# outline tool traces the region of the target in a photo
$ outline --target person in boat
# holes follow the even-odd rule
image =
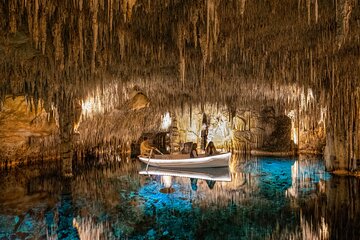
[[[193,143],[191,142],[185,142],[183,145],[183,147],[181,151],[182,154],[189,154],[191,152],[192,146]]]
[[[216,182],[217,181],[210,180],[206,180],[207,186],[208,184],[209,189],[213,189]]]
[[[149,155],[153,156],[155,153],[155,151],[160,152],[156,147],[152,146],[152,144],[151,144],[149,139],[146,137],[143,138],[145,139],[141,142],[140,147],[140,154],[143,156],[151,156]]]
[[[195,143],[193,143],[192,146],[190,153],[190,158],[194,158],[198,157],[197,146],[197,144]]]
[[[215,147],[214,143],[211,141],[210,141],[206,148],[205,153],[207,155],[213,155],[218,154],[218,152]]]
[[[202,150],[205,150],[207,142],[208,130],[208,128],[206,124],[204,123],[202,127],[201,134],[201,146],[200,146]]]

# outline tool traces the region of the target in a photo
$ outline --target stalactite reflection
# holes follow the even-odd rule
[[[359,234],[359,212],[360,208],[359,183],[358,178],[332,177],[325,172],[324,166],[319,159],[304,159],[250,158],[246,155],[234,155],[230,168],[231,182],[223,181],[210,182],[202,179],[196,179],[196,189],[192,189],[190,179],[185,177],[171,177],[171,182],[158,176],[137,175],[141,167],[138,162],[124,159],[120,162],[104,163],[100,164],[89,160],[74,165],[72,178],[61,177],[61,164],[57,163],[15,168],[9,171],[2,171],[0,175],[1,184],[0,215],[1,237],[23,236],[37,238],[48,237],[52,239],[67,235],[83,237],[117,238],[136,237],[150,238],[151,236],[160,237],[167,232],[168,236],[194,237],[199,236],[217,236],[222,231],[221,236],[234,237],[240,234],[249,237],[250,235],[268,239],[328,239],[339,238],[356,239]],[[172,192],[160,192],[164,187],[171,185]]]

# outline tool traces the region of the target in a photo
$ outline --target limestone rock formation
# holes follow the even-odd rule
[[[275,120],[274,131],[264,140],[264,144],[263,148],[264,148],[269,151],[276,151],[287,152],[293,150],[291,143],[291,120],[286,116],[279,116],[275,118]]]
[[[297,133],[297,139],[302,141],[298,134],[309,130],[308,125],[314,126],[322,117],[322,110],[326,109],[323,120],[326,134],[327,168],[357,172],[360,162],[360,121],[359,38],[360,28],[358,22],[360,14],[357,1],[351,0],[329,1],[293,1],[261,2],[232,0],[208,1],[112,0],[104,1],[100,0],[82,1],[13,0],[0,3],[0,55],[0,107],[8,95],[25,96],[36,104],[42,99],[45,110],[50,113],[52,105],[56,107],[61,137],[67,138],[65,146],[71,141],[76,130],[72,126],[81,129],[76,122],[76,106],[93,97],[100,100],[102,110],[97,118],[105,122],[114,122],[109,113],[126,101],[126,89],[137,84],[151,101],[151,113],[155,113],[153,119],[176,108],[182,109],[187,105],[191,106],[208,104],[227,108],[231,120],[239,110],[248,110],[251,105],[259,114],[263,106],[273,106],[277,116],[293,111],[297,113],[290,123]],[[240,138],[249,145],[257,145],[266,139],[258,139],[261,134],[261,128],[253,129],[250,123],[251,138],[244,131]],[[105,139],[82,129],[82,139],[96,139],[88,141],[87,150],[101,143]],[[143,103],[146,99],[137,99],[133,108],[146,112]],[[110,134],[104,138],[110,139],[115,134],[100,128],[94,132]],[[222,131],[223,138],[231,139],[231,134]],[[124,130],[132,139],[139,134],[131,134],[131,130]],[[263,130],[268,133],[272,132],[271,124]],[[128,142],[130,138],[126,136],[121,142]],[[64,106],[71,106],[71,110],[66,111]],[[101,125],[89,124],[93,128]],[[125,127],[133,126],[124,122]],[[120,141],[119,134],[116,141]]]
[[[5,161],[19,161],[44,157],[57,157],[57,144],[59,140],[57,133],[58,133],[58,126],[57,126],[53,115],[45,112],[41,105],[37,107],[37,111],[30,111],[30,102],[28,105],[26,97],[15,97],[7,96],[4,102],[2,111],[0,113],[0,155],[2,160],[1,163]]]

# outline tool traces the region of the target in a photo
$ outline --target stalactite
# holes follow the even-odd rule
[[[315,22],[317,25],[319,16],[318,11],[318,0],[315,0],[315,7],[314,5],[315,11]]]
[[[184,36],[185,34],[182,25],[179,25],[178,28],[177,45],[179,53],[179,70],[181,83],[183,88],[185,84],[185,70],[186,66],[185,57],[185,41]]]
[[[200,39],[200,44],[203,54],[203,71],[205,71],[207,62],[208,61],[209,51],[210,33],[211,15],[214,4],[213,0],[207,0],[207,4],[206,21],[206,34],[204,34],[203,38],[206,38],[202,40]],[[201,41],[202,42],[204,43],[201,44]]]
[[[40,34],[41,50],[42,54],[45,54],[46,47],[47,33],[47,26],[46,11],[44,6],[43,5],[43,9],[41,13],[40,22]]]
[[[134,6],[137,0],[122,0],[122,4],[123,16],[125,22],[127,22],[131,20],[132,12]]]
[[[83,6],[83,2],[80,0],[79,3],[79,9],[78,26],[78,35],[79,35],[78,39],[78,43],[79,57],[81,65],[85,64],[84,63],[84,49],[83,28],[84,23],[83,22],[84,16],[83,9],[82,4]]]
[[[118,32],[118,39],[120,51],[120,59],[124,59],[126,55],[125,54],[125,32],[119,29]]]
[[[32,11],[31,13],[32,8],[32,5],[30,1],[25,1],[25,5],[27,13],[27,20],[28,28],[31,38],[32,36],[33,24]]]
[[[108,11],[109,27],[109,34],[110,44],[112,43],[112,39],[113,23],[113,0],[108,0]]]
[[[311,48],[310,50],[310,64],[309,62],[310,66],[310,83],[314,83],[314,76],[313,61],[313,52]]]
[[[223,105],[229,98],[240,106],[254,104],[274,104],[279,112],[300,107],[301,127],[313,128],[320,117],[320,108],[326,107],[326,132],[335,144],[342,140],[348,144],[344,158],[350,158],[342,163],[345,167],[355,169],[359,153],[359,124],[359,97],[355,94],[358,84],[356,59],[358,54],[358,27],[350,21],[359,17],[352,0],[343,0],[326,4],[319,0],[290,1],[288,8],[280,3],[272,3],[269,10],[268,1],[256,3],[244,0],[232,1],[165,1],[106,0],[78,1],[68,0],[62,1],[9,1],[1,15],[8,18],[1,25],[14,34],[3,34],[5,39],[0,41],[0,54],[5,56],[0,61],[0,70],[5,77],[0,79],[0,99],[9,94],[27,94],[29,99],[47,98],[49,106],[62,100],[58,92],[65,82],[65,89],[80,98],[85,99],[93,88],[101,86],[100,97],[109,94],[105,91],[110,81],[127,84],[133,81],[140,85],[152,100],[151,105],[157,110],[189,103],[204,105],[207,101]],[[115,99],[124,99],[123,93],[112,93],[107,111],[112,112]],[[334,4],[336,4],[336,32],[333,27]],[[344,134],[342,128],[354,133]],[[298,18],[293,20],[297,10]],[[334,44],[341,47],[334,50]],[[33,100],[28,104],[37,105]]]
[[[243,16],[245,11],[246,0],[238,0],[240,1],[239,6],[240,4],[240,15]]]
[[[92,46],[91,65],[91,71],[94,72],[95,70],[95,63],[97,47],[98,37],[98,9],[99,3],[98,5],[98,0],[91,0],[90,5],[91,12],[92,16],[91,15],[92,21],[92,31],[93,37]]]
[[[204,73],[206,72],[206,68],[208,56],[208,50],[209,52],[207,41],[207,36],[204,34],[200,36],[199,43],[201,49],[202,55],[202,61],[201,74],[200,81],[204,80],[203,79]]]
[[[309,26],[311,23],[311,0],[306,0],[307,12],[307,22]]]
[[[39,0],[35,0],[34,5],[33,23],[33,28],[32,32],[33,38],[36,48],[40,47],[39,46],[39,24],[38,20],[39,10]]]
[[[337,6],[337,47],[340,48],[344,43],[348,34],[349,30],[349,22],[353,7],[352,0],[339,0],[339,5],[341,6]]]
[[[192,11],[191,14],[191,18],[190,16],[191,20],[192,26],[193,33],[192,31],[193,36],[193,40],[195,48],[197,48],[198,42],[197,30],[198,14],[196,11]]]
[[[9,16],[10,14],[9,21],[10,29],[10,33],[15,33],[17,31],[16,8],[16,1],[10,1],[8,2],[9,6]]]
[[[59,19],[58,22],[56,22],[52,30],[54,42],[53,43],[55,50],[54,54],[55,60],[58,64],[59,65],[61,70],[65,69],[64,68],[64,48],[62,40],[62,24]]]

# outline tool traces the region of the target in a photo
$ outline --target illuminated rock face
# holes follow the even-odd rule
[[[294,147],[291,140],[291,120],[286,116],[277,116],[273,108],[268,107],[259,112],[252,110],[246,110],[240,109],[232,114],[223,107],[218,107],[210,105],[204,105],[202,110],[200,106],[194,106],[190,108],[186,108],[182,111],[175,111],[174,114],[177,120],[177,131],[179,132],[177,140],[180,146],[187,142],[195,142],[200,149],[204,150],[203,145],[203,140],[204,136],[203,132],[206,128],[206,143],[213,141],[216,147],[220,150],[233,150],[237,152],[245,152],[250,153],[251,150],[261,150],[271,152],[288,152],[292,151]],[[204,123],[204,113],[206,117],[206,121]]]
[[[264,106],[273,106],[279,116],[295,110],[295,117],[291,123],[298,136],[300,149],[314,151],[309,147],[313,140],[320,142],[316,150],[321,149],[326,135],[326,156],[328,169],[356,170],[360,163],[360,93],[359,40],[360,28],[357,22],[360,13],[354,0],[328,1],[294,1],[258,2],[238,0],[226,1],[184,1],[178,0],[170,2],[139,0],[44,1],[22,1],[12,0],[0,5],[0,44],[0,98],[3,106],[6,95],[25,95],[37,102],[41,98],[48,113],[53,105],[59,110],[62,106],[77,105],[96,92],[97,98],[102,98],[107,119],[102,122],[112,122],[112,111],[129,99],[125,90],[136,85],[140,87],[147,99],[134,99],[133,110],[140,111],[140,120],[127,124],[125,119],[119,119],[125,127],[146,123],[155,126],[155,118],[183,105],[210,104],[225,106],[231,114],[240,109],[245,110],[251,105],[259,113]],[[64,136],[74,133],[78,123],[65,111],[60,111],[60,133]],[[136,127],[136,135],[126,130],[123,135],[128,143],[140,135]],[[105,133],[90,142],[94,145],[112,138]],[[321,118],[324,123],[324,134],[314,133]],[[93,138],[84,134],[84,125],[78,127],[81,139]],[[151,103],[149,112],[143,108],[144,100]],[[157,116],[145,121],[147,112]],[[93,124],[88,124],[98,132],[105,132]],[[136,113],[128,116],[136,119]],[[257,139],[258,144],[265,139]],[[271,131],[269,126],[265,131]],[[101,115],[94,117],[100,119]]]
[[[34,109],[31,113],[29,108],[30,104],[27,104],[27,100],[23,97],[6,97],[4,103],[2,111],[0,113],[0,155],[2,159],[10,161],[22,161],[27,159],[43,157],[56,157],[57,151],[56,147],[59,140],[57,133],[59,132],[55,122],[54,116],[48,114],[39,106],[37,113]]]

